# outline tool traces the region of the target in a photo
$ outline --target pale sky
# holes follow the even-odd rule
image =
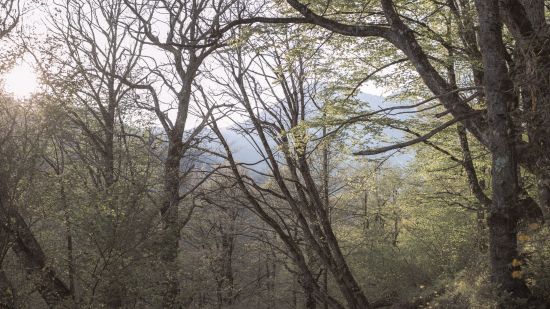
[[[18,98],[24,99],[30,97],[33,93],[37,91],[39,86],[38,81],[37,75],[31,65],[25,61],[20,61],[10,70],[3,76],[4,82],[4,90]]]
[[[0,78],[4,81],[3,86],[3,90],[21,99],[29,98],[34,93],[38,91],[40,86],[38,76],[32,66],[32,57],[23,57],[27,59],[20,59],[17,64],[3,76]],[[26,29],[35,33],[42,33],[46,32],[46,27],[44,27],[44,20],[46,13],[40,9],[40,5],[30,5],[24,17],[23,21],[28,29]],[[361,92],[378,96],[384,96],[385,92],[383,88],[376,87],[373,83],[365,83],[360,89]],[[47,1],[51,4],[52,0]]]

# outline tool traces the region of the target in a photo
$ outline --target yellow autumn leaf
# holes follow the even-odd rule
[[[522,275],[521,271],[513,271],[511,275],[512,277],[513,278],[518,279],[522,277]]]

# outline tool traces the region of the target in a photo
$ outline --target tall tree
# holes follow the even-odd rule
[[[141,58],[140,72],[135,72],[133,78],[117,75],[120,80],[133,89],[141,91],[152,103],[148,105],[140,103],[140,107],[155,113],[167,138],[167,151],[164,161],[164,173],[163,177],[164,195],[160,212],[163,224],[163,235],[160,249],[163,263],[166,267],[163,307],[174,308],[179,306],[176,298],[179,292],[177,258],[180,231],[187,221],[192,211],[191,207],[187,215],[182,218],[179,214],[180,202],[198,186],[187,183],[186,178],[192,171],[192,165],[182,171],[183,159],[191,154],[190,150],[200,142],[200,134],[209,121],[209,116],[203,117],[200,121],[193,123],[193,100],[194,84],[202,69],[206,58],[221,47],[225,46],[230,38],[227,34],[234,25],[233,20],[239,18],[245,9],[245,5],[239,1],[137,1],[125,0],[124,2],[131,11],[138,24],[127,29],[142,43],[153,48],[149,54],[144,54]]]
[[[122,1],[68,1],[57,3],[51,12],[50,39],[40,51],[33,50],[44,78],[51,94],[53,105],[65,115],[76,132],[81,132],[84,138],[79,141],[69,138],[59,138],[53,144],[55,154],[70,157],[77,156],[88,163],[89,178],[94,185],[87,189],[90,194],[106,204],[109,213],[121,214],[122,210],[116,202],[117,188],[119,177],[124,177],[121,170],[124,163],[129,161],[124,159],[125,125],[122,120],[131,108],[129,104],[132,90],[117,79],[117,75],[128,76],[134,67],[141,52],[141,43],[130,39],[121,24],[126,8]],[[99,212],[93,224],[104,230],[91,235],[106,235],[103,239],[96,243],[99,251],[111,252],[121,247],[118,237],[123,224],[118,216],[105,215]],[[113,276],[104,279],[109,281],[103,302],[109,306],[117,308],[123,305],[124,286],[117,277],[114,270],[119,267],[116,261],[109,252],[103,261],[105,269],[111,269]],[[67,178],[63,174],[64,169],[58,157],[48,161],[60,179]],[[66,200],[64,184],[60,183],[60,191]],[[70,215],[65,222],[70,225]],[[68,128],[60,126],[60,131]],[[67,238],[71,243],[72,248],[72,238]]]
[[[460,88],[456,89],[442,74],[433,63],[431,56],[420,40],[424,40],[413,27],[419,26],[428,28],[432,35],[431,41],[444,46],[449,43],[426,24],[398,11],[408,10],[408,5],[399,1],[381,0],[379,6],[375,5],[362,10],[364,16],[373,16],[365,13],[381,11],[384,19],[368,17],[363,23],[355,24],[327,18],[315,12],[313,8],[296,0],[287,0],[288,4],[303,16],[303,22],[315,24],[339,34],[355,37],[375,37],[384,39],[405,55],[425,85],[439,100],[450,114],[491,151],[493,158],[493,183],[501,188],[494,190],[488,221],[490,233],[492,279],[505,291],[511,292],[518,297],[526,297],[528,292],[522,280],[511,274],[518,269],[510,266],[517,257],[516,240],[519,205],[518,201],[517,168],[518,164],[540,178],[540,202],[546,203],[548,170],[546,144],[533,131],[528,142],[517,137],[525,117],[537,117],[537,131],[546,126],[538,124],[548,120],[547,113],[549,106],[547,85],[548,59],[547,45],[548,25],[544,19],[544,1],[476,1],[477,12],[468,11],[470,1],[450,1],[441,5],[438,10],[447,7],[458,16],[460,26],[458,31],[465,45],[467,56],[481,55],[483,66],[475,65],[479,58],[471,59],[474,84],[483,95],[487,110],[477,110],[468,105],[468,99],[460,95]],[[513,60],[505,49],[505,40],[502,29],[503,22],[510,31],[518,47],[513,54],[524,61]],[[440,126],[422,138],[382,149],[359,151],[357,155],[368,155],[403,147],[426,139],[442,129]],[[536,109],[539,116],[535,116],[527,109],[518,109],[516,102],[519,97],[525,97],[527,103],[537,101]],[[539,76],[540,86],[528,88],[517,76]],[[479,49],[475,43],[475,24],[479,25]],[[522,96],[513,89],[525,89]],[[537,63],[536,67],[519,63]],[[519,113],[523,117],[514,117],[512,112]],[[324,12],[328,11],[330,4],[326,4]]]
[[[233,157],[231,150],[218,126],[214,124],[213,129],[221,140],[237,181],[260,217],[275,230],[287,247],[300,273],[300,280],[306,295],[306,306],[313,309],[317,303],[325,303],[334,308],[340,308],[344,306],[326,292],[316,278],[318,271],[311,260],[316,259],[330,271],[349,308],[369,308],[370,305],[347,263],[331,224],[327,207],[320,191],[323,185],[317,182],[311,166],[311,155],[319,146],[309,140],[313,138],[307,127],[306,121],[311,120],[318,89],[324,87],[314,72],[317,56],[315,47],[296,44],[299,40],[292,36],[292,31],[290,35],[280,35],[281,45],[268,40],[265,51],[256,52],[252,49],[238,47],[227,54],[223,63],[233,80],[217,80],[228,88],[228,94],[242,105],[243,115],[248,121],[249,127],[238,123],[237,126],[256,148],[269,168],[270,175],[278,191],[267,190],[263,192],[261,185],[242,175],[237,168],[239,164]],[[280,221],[286,211],[291,213],[285,215],[294,219],[304,240],[305,250],[300,244],[288,223]],[[266,205],[262,195],[272,193],[283,202],[288,204],[289,210],[279,209],[274,205]],[[260,199],[256,198],[255,194],[260,194]],[[244,53],[251,50],[251,54]]]

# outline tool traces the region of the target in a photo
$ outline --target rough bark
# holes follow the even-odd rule
[[[181,183],[180,176],[181,149],[183,132],[169,132],[169,138],[168,151],[164,167],[164,199],[161,210],[162,226],[161,242],[159,247],[161,260],[165,267],[164,271],[165,279],[163,290],[163,308],[176,308],[175,300],[179,290],[177,275],[177,262],[179,237],[180,231],[178,224],[180,196],[179,193]]]
[[[490,149],[492,157],[492,201],[487,222],[489,229],[489,248],[491,271],[491,279],[505,291],[512,293],[516,297],[529,297],[529,291],[517,268],[513,266],[514,259],[518,259],[517,242],[517,225],[519,220],[515,210],[517,206],[519,189],[518,182],[518,168],[515,145],[516,137],[510,113],[514,105],[513,84],[509,78],[507,65],[504,53],[505,48],[502,39],[502,32],[497,0],[476,0],[476,6],[478,11],[480,26],[479,36],[484,68],[484,87],[487,104],[487,114],[490,133]]]

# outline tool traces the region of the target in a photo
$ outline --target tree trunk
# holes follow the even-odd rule
[[[221,235],[220,257],[218,261],[219,265],[217,265],[219,268],[217,276],[217,283],[218,287],[217,291],[220,308],[226,308],[232,305],[234,301],[234,281],[232,260],[233,256],[234,242],[234,236],[231,231],[229,232],[225,232],[220,228]],[[265,263],[269,265],[269,261]]]
[[[69,289],[57,276],[55,272],[48,263],[47,259],[41,247],[23,218],[19,213],[9,202],[7,186],[2,180],[7,178],[0,176],[0,224],[5,231],[13,237],[13,241],[12,248],[24,267],[27,275],[45,301],[50,307],[54,307],[69,298],[71,293]]]
[[[12,211],[12,216],[9,218],[13,225],[11,227],[15,233],[15,240],[12,248],[24,266],[28,276],[35,285],[38,291],[50,307],[55,307],[70,297],[70,290],[57,276],[55,272],[48,263],[45,254],[27,225],[19,213]]]
[[[160,257],[165,269],[165,274],[163,290],[163,308],[173,308],[177,307],[176,300],[179,290],[177,275],[177,262],[179,234],[178,217],[180,178],[181,145],[183,132],[170,132],[170,139],[168,147],[168,152],[164,168],[164,183],[165,199],[162,205],[161,211],[162,223],[162,230],[160,246]]]
[[[299,159],[299,169],[304,181],[310,197],[314,205],[314,209],[320,226],[322,230],[320,235],[323,248],[328,254],[320,255],[322,261],[330,270],[334,278],[346,300],[350,308],[370,308],[370,305],[359,285],[352,273],[347,263],[332,229],[328,214],[316,184],[313,179],[307,160],[302,154]]]
[[[477,227],[476,243],[480,252],[486,252],[487,246],[487,241],[485,235],[486,234],[485,229],[486,225],[485,220],[485,211],[491,207],[492,200],[483,192],[484,188],[479,181],[469,146],[466,129],[462,124],[457,124],[457,132],[459,137],[463,158],[463,166],[466,172],[470,188],[479,203],[477,207],[476,215]]]
[[[509,77],[506,60],[504,54],[505,48],[502,39],[502,32],[497,0],[476,0],[476,5],[478,12],[480,25],[480,44],[482,52],[485,72],[484,81],[484,87],[487,104],[487,113],[490,136],[490,149],[492,157],[492,202],[489,212],[488,220],[489,234],[489,249],[492,281],[499,286],[500,291],[511,293],[515,297],[524,298],[529,296],[529,291],[514,260],[518,258],[517,243],[517,230],[518,218],[516,210],[519,190],[518,183],[518,166],[516,158],[514,128],[512,124],[510,112],[514,105],[513,85]]]

